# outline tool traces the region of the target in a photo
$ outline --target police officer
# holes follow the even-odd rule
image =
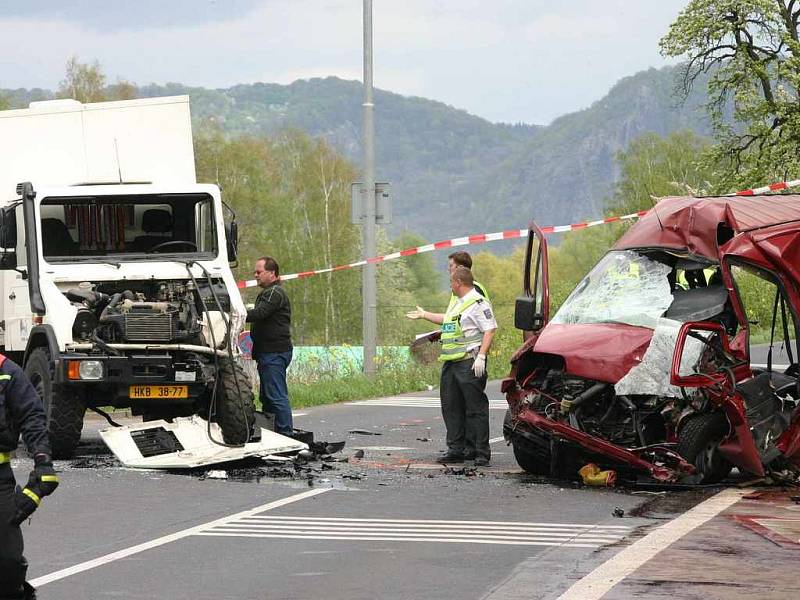
[[[464,266],[456,266],[450,276],[451,289],[457,300],[451,303],[446,313],[432,313],[419,309],[407,313],[407,317],[413,319],[424,319],[441,325],[442,352],[440,358],[443,363],[440,384],[440,393],[442,413],[446,428],[447,452],[437,461],[444,464],[462,462],[466,459],[474,459],[476,466],[487,466],[490,459],[489,436],[489,407],[485,389],[487,380],[486,369],[486,358],[497,327],[490,302],[476,291],[471,271]]]
[[[448,257],[448,271],[451,277],[457,267],[461,266],[471,270],[473,262],[470,254],[465,251],[458,251],[451,253]],[[486,286],[473,279],[473,286],[478,293],[488,301],[491,301]],[[448,310],[450,310],[458,299],[457,295],[451,292],[451,294],[448,305]],[[416,306],[416,312],[425,312],[422,307]]]
[[[448,257],[448,269],[450,276],[459,265],[471,270],[473,263],[471,256],[467,251],[458,251],[451,253]],[[487,288],[482,284],[475,280],[473,280],[473,284],[477,292],[482,296],[488,300],[490,300]],[[450,305],[455,301],[457,296],[451,292]]]
[[[35,590],[26,582],[27,562],[23,556],[23,540],[20,524],[36,510],[44,497],[52,493],[58,485],[58,478],[53,468],[49,441],[46,428],[46,419],[41,400],[30,382],[18,365],[0,354],[0,600],[36,598]],[[11,451],[16,450],[20,434],[35,464],[25,488],[18,488],[10,464]]]

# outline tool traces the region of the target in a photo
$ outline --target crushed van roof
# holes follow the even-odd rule
[[[663,199],[634,225],[615,245],[616,249],[652,247],[662,247],[687,250],[693,254],[718,259],[717,232],[719,224],[725,224],[737,233],[789,222],[800,221],[800,195],[782,195],[703,197],[668,197]]]

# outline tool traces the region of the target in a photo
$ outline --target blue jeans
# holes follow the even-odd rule
[[[291,362],[293,354],[291,350],[287,352],[273,353],[256,353],[253,358],[257,361],[260,384],[260,397],[263,411],[275,414],[275,432],[283,434],[290,434],[293,430],[293,425],[291,407],[289,401],[286,377],[287,368]]]

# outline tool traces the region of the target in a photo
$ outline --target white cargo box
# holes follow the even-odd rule
[[[122,101],[82,104],[74,100],[59,100],[31,103],[28,109],[0,111],[0,205],[16,198],[15,189],[17,183],[30,180],[35,186],[95,183],[148,182],[159,184],[192,184],[196,182],[189,102],[188,95]]]

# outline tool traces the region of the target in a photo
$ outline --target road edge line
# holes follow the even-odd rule
[[[747,491],[729,488],[720,492],[669,522],[661,526],[629,546],[576,582],[565,592],[557,600],[598,600],[629,575],[660,552],[684,536],[736,503]]]
[[[36,578],[30,581],[31,586],[38,587],[133,555],[160,546],[191,536],[210,527],[226,524],[231,521],[284,506],[331,490],[333,488],[317,488],[278,500],[244,511],[167,535],[69,567]]]

